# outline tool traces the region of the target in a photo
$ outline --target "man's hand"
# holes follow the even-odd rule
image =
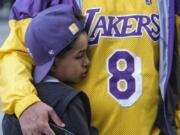
[[[23,135],[42,135],[40,134],[47,135],[55,135],[55,134],[50,127],[48,123],[49,117],[55,122],[55,124],[61,127],[64,127],[65,125],[59,118],[52,108],[44,103],[42,102],[38,102],[36,103],[35,103],[26,109],[22,114],[19,119]]]

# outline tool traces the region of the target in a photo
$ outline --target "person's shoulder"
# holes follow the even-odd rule
[[[49,7],[49,2],[45,0],[27,0],[29,1],[16,0],[14,4],[12,6],[10,14],[9,19],[18,20],[22,20],[28,18],[33,18],[33,16],[34,16],[43,10]]]

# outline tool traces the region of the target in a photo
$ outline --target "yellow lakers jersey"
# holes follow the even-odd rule
[[[89,38],[89,55],[91,62],[87,78],[80,84],[76,87],[85,91],[89,95],[92,112],[92,125],[99,129],[99,135],[154,135],[159,133],[153,126],[156,118],[159,99],[158,72],[159,48],[159,18],[156,0],[152,0],[151,4],[147,4],[145,0],[84,0],[82,4],[82,10],[84,15],[86,15],[86,29],[88,30]]]

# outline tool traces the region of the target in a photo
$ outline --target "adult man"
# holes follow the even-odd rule
[[[167,93],[171,92],[176,93],[179,87],[178,85],[171,85],[170,76],[178,80],[177,70],[172,70],[172,65],[178,69],[178,66],[174,65],[180,60],[172,53],[179,54],[177,49],[173,49],[175,32],[174,0],[157,0],[153,1],[147,0],[134,1],[114,0],[110,2],[109,0],[97,1],[88,0],[80,1],[73,1],[69,0],[59,2],[55,0],[47,1],[40,0],[36,1],[32,0],[22,1],[17,0],[12,11],[10,25],[12,30],[9,38],[2,49],[0,66],[2,70],[0,76],[2,76],[0,81],[2,88],[1,92],[4,112],[12,114],[15,113],[20,119],[20,123],[26,134],[28,130],[23,126],[28,120],[27,116],[41,114],[39,120],[42,124],[43,116],[47,119],[48,109],[43,109],[47,113],[43,115],[38,112],[34,113],[34,108],[39,111],[41,110],[36,108],[46,108],[46,105],[41,105],[37,96],[34,88],[30,81],[31,77],[32,62],[24,48],[24,34],[29,23],[32,17],[45,8],[62,3],[73,4],[81,9],[83,13],[87,16],[86,28],[89,33],[90,45],[89,55],[91,59],[91,67],[87,79],[77,87],[85,90],[89,97],[92,107],[92,122],[94,126],[98,128],[101,135],[128,135],[132,134],[137,135],[150,135],[159,134],[159,130],[155,125],[159,104],[161,97],[164,101],[163,113],[165,114],[165,121],[167,128],[167,134],[176,134],[174,128],[169,125],[172,119],[166,116],[171,110],[173,114],[175,110],[169,108],[173,105],[168,104],[171,98]],[[37,129],[33,132],[38,133],[42,132],[35,127],[47,127],[37,122],[31,129]],[[167,87],[173,86],[171,91],[167,91]],[[58,120],[54,119],[55,123],[60,125]],[[179,15],[179,7],[177,6],[176,10]],[[177,15],[177,24],[180,18]],[[13,64],[15,67],[6,67]],[[177,48],[178,41],[174,46]],[[171,58],[175,56],[175,60]],[[180,1],[177,1],[176,6]],[[176,28],[180,27],[178,24]],[[50,115],[54,117],[56,115]]]

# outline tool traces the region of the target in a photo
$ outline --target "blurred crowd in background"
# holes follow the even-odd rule
[[[2,7],[5,6],[7,4],[11,6],[14,2],[16,0],[0,0],[0,8],[4,8]]]
[[[9,13],[9,11],[11,7],[15,1],[16,0],[0,0],[0,20],[4,19],[8,19]]]

